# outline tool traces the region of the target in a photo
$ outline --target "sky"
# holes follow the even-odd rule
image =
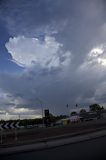
[[[9,119],[16,118],[19,116],[27,118],[31,117],[33,118],[42,116],[42,110],[49,109],[52,114],[66,114],[78,104],[78,107],[88,107],[90,104],[97,103],[106,107],[106,4],[105,0],[40,0],[0,0],[0,117]],[[68,108],[66,107],[68,103]]]

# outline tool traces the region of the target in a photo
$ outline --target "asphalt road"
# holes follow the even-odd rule
[[[102,130],[105,126],[106,128],[106,119],[99,119],[101,120],[87,121],[89,122],[75,123],[63,126],[59,126],[47,128],[36,128],[21,130],[16,130],[2,131],[2,133],[0,131],[0,136],[2,135],[2,143],[3,145],[14,144],[18,143],[18,144],[26,142],[24,143],[26,143],[30,141],[32,141],[41,140],[41,139],[50,137],[63,135],[66,134],[73,134],[81,132],[88,132],[93,129],[93,130],[99,128],[99,129],[102,128]],[[17,138],[17,142],[16,140]]]
[[[105,137],[101,137],[96,139],[94,139],[87,141],[76,143],[53,148],[52,149],[48,149],[37,151],[35,151],[24,153],[9,155],[0,156],[0,160],[33,160],[81,160],[79,159],[84,160],[106,160],[106,135]]]

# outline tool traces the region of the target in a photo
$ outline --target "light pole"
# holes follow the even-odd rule
[[[7,121],[8,112],[5,112],[5,121]]]
[[[67,116],[70,117],[70,115],[69,104],[67,104],[66,107],[68,112]]]
[[[44,126],[44,122],[43,115],[43,104],[41,99],[37,98],[35,99],[39,102],[40,102],[42,113],[42,128]]]
[[[0,140],[2,145],[3,140],[2,139],[3,139],[2,136],[2,124],[0,124],[0,128],[1,134],[1,138]]]

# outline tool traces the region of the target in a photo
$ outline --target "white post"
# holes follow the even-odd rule
[[[44,126],[44,122],[43,115],[43,106],[42,101],[40,101],[41,105],[42,113],[42,128]]]
[[[17,131],[15,127],[15,139],[16,143],[18,138],[17,137]]]
[[[2,128],[1,130],[1,145],[2,143]]]

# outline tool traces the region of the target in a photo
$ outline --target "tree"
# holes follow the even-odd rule
[[[102,107],[98,104],[93,104],[89,106],[90,110],[91,111],[95,112],[100,111],[104,109],[102,105]]]
[[[77,112],[73,111],[73,113],[72,111],[70,115],[72,115],[70,116],[77,115]]]
[[[104,110],[104,107],[102,105],[101,110]]]
[[[81,109],[80,112],[81,113],[86,113],[86,110],[85,109]]]

